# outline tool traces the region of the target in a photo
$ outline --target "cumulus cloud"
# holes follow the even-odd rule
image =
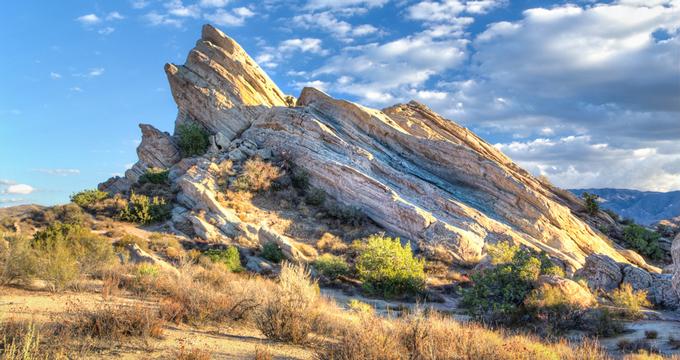
[[[330,11],[326,11],[318,13],[309,13],[293,16],[293,22],[297,25],[306,29],[313,28],[320,29],[327,32],[344,41],[351,41],[356,37],[360,37],[376,33],[379,29],[369,24],[353,25],[346,21],[340,20]]]
[[[206,7],[223,7],[229,4],[229,0],[200,0],[199,5],[199,6]]]
[[[50,72],[50,78],[56,80],[62,78],[62,75],[56,72]]]
[[[386,4],[390,0],[309,0],[303,8],[313,10],[326,9],[339,10],[372,8],[376,7],[380,7]]]
[[[0,184],[0,194],[17,195],[27,195],[32,193],[36,190],[32,186],[25,184],[21,184],[10,182],[4,184]]]
[[[238,7],[230,11],[226,11],[222,9],[218,9],[215,13],[205,15],[206,19],[218,25],[233,26],[241,26],[245,23],[246,19],[251,17],[255,15],[253,11],[246,7]]]
[[[284,40],[279,44],[278,50],[282,52],[293,52],[297,51],[302,52],[306,52],[314,54],[325,54],[326,52],[321,45],[322,41],[317,38],[294,38],[292,39]]]
[[[76,22],[77,21],[84,25],[91,25],[99,23],[103,20],[100,18],[95,14],[86,14],[76,18]]]
[[[173,18],[168,15],[159,13],[155,11],[152,11],[144,15],[144,19],[152,26],[163,26],[182,27],[183,21],[179,19]]]

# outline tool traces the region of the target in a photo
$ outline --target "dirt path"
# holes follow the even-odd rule
[[[93,359],[171,359],[175,357],[179,348],[183,346],[187,349],[197,348],[210,351],[213,359],[254,359],[257,348],[266,348],[272,353],[275,359],[312,359],[313,349],[279,343],[267,340],[257,330],[241,326],[214,328],[197,328],[173,324],[167,324],[164,329],[164,339],[154,340],[147,345],[134,342],[124,344],[87,357]],[[105,302],[99,294],[75,292],[53,293],[42,291],[34,291],[0,286],[0,317],[5,319],[32,320],[36,322],[56,321],[61,314],[74,307],[94,307]],[[106,303],[129,304],[141,303],[141,300],[117,296]]]

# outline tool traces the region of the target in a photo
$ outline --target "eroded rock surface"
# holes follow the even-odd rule
[[[213,27],[205,25],[201,38],[182,66],[168,64],[165,68],[179,112],[176,123],[195,121],[213,133],[211,157],[240,161],[250,156],[284,156],[308,172],[311,184],[343,203],[360,209],[378,225],[417,244],[426,255],[445,261],[472,264],[483,258],[486,244],[509,240],[547,253],[565,263],[571,271],[583,267],[589,254],[603,254],[617,263],[633,263],[649,270],[657,271],[638,256],[619,247],[573,214],[572,210],[582,207],[578,199],[535,178],[515,164],[501,152],[471,132],[416,102],[395,105],[381,111],[330,97],[317,89],[305,88],[293,108],[291,97],[286,97],[237,43]],[[211,170],[211,161],[201,158],[192,163],[182,161],[171,168],[170,177],[179,192],[177,198],[184,210],[173,215],[173,219],[192,226],[198,235],[218,242],[240,237],[257,244],[264,235],[261,224],[245,224],[215,200],[217,190]]]

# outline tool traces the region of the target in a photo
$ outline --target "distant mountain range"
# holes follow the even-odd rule
[[[606,188],[602,189],[575,189],[569,190],[579,196],[584,192],[594,193],[602,199],[601,207],[613,210],[621,216],[625,218],[633,218],[637,223],[645,225],[651,225],[661,220],[669,219],[680,216],[680,191],[666,192],[654,192],[623,189],[615,189]]]

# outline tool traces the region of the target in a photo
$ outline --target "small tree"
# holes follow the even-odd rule
[[[356,269],[366,291],[370,293],[380,293],[386,297],[394,297],[406,294],[416,294],[422,291],[425,284],[424,261],[413,257],[409,242],[403,246],[398,238],[392,238],[381,235],[374,235],[369,237],[367,243],[362,248],[356,262]]]
[[[586,192],[582,193],[582,197],[584,201],[585,209],[588,214],[592,216],[596,215],[599,211],[599,205],[597,201],[598,197],[597,195]]]
[[[192,122],[188,122],[177,125],[177,132],[178,142],[182,156],[187,157],[203,155],[207,151],[209,144],[209,134],[204,128],[197,124]]]

